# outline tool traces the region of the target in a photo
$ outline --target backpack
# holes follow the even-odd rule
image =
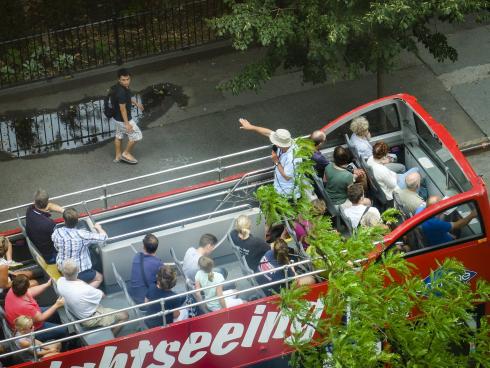
[[[103,103],[104,104],[103,108],[103,112],[105,116],[109,119],[113,118],[115,116],[114,105],[114,92],[116,85],[110,87],[107,94],[104,98]]]

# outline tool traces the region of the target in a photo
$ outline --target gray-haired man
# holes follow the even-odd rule
[[[77,262],[71,259],[66,259],[62,265],[62,270],[63,276],[57,282],[57,288],[60,296],[64,297],[65,302],[65,306],[77,319],[83,319],[115,311],[114,309],[104,307],[100,304],[101,300],[105,295],[101,290],[97,289],[83,281],[78,279],[78,267]],[[81,323],[86,328],[104,327],[128,320],[128,312],[120,312],[94,319]],[[114,327],[112,330],[115,336],[118,334],[122,327]]]

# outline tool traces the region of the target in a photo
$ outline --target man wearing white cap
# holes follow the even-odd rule
[[[293,140],[289,131],[285,129],[278,129],[274,131],[270,129],[253,125],[246,119],[240,118],[241,129],[254,131],[269,138],[272,143],[277,146],[277,150],[273,149],[271,157],[275,167],[274,176],[274,187],[277,193],[289,197],[294,195],[297,199],[300,194],[296,187],[295,178],[295,165],[301,161],[294,157],[294,151],[295,145]]]

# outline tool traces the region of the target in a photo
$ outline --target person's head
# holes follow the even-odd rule
[[[209,281],[213,281],[214,277],[213,270],[214,266],[214,262],[211,258],[204,256],[203,256],[199,258],[198,264],[201,270],[207,274],[208,275],[208,279]]]
[[[287,244],[284,239],[280,238],[274,242],[273,247],[274,257],[280,265],[285,265],[289,263],[289,249]]]
[[[119,82],[123,87],[128,88],[130,84],[131,78],[130,72],[126,69],[124,68],[122,68],[117,71],[117,77]]]
[[[274,224],[267,230],[266,237],[266,242],[269,243],[273,243],[282,236],[283,232],[284,234],[285,226],[282,224]]]
[[[75,228],[78,223],[78,217],[79,219],[78,213],[76,209],[72,207],[68,208],[67,207],[63,213],[63,218],[65,222],[65,226],[68,228]]]
[[[368,135],[369,129],[369,123],[367,119],[363,116],[359,116],[361,117],[354,118],[351,123],[350,128],[351,131],[355,134],[360,137],[364,137]]]
[[[315,131],[311,133],[310,138],[314,143],[316,148],[318,148],[326,141],[326,137],[325,133],[321,130],[315,130]]]
[[[218,241],[216,237],[213,235],[208,233],[201,236],[198,247],[200,248],[203,255],[210,255],[214,249]]]
[[[24,331],[26,333],[32,332],[31,331],[33,327],[33,321],[31,317],[25,315],[21,315],[16,318],[14,322],[16,331],[20,332],[22,335]]]
[[[385,142],[381,141],[374,144],[373,149],[373,157],[376,159],[381,159],[387,155],[389,151],[389,147],[388,146]]]
[[[352,160],[352,158],[349,150],[341,146],[337,146],[334,150],[333,156],[334,162],[337,166],[343,166],[349,164]]]
[[[293,140],[289,131],[285,129],[276,129],[278,130],[272,132],[269,137],[270,141],[275,145],[281,149],[283,151],[287,151],[289,147],[293,144]]]
[[[77,263],[72,259],[67,259],[63,262],[62,267],[62,272],[65,279],[69,281],[73,281],[77,280],[78,275],[79,271]]]
[[[165,290],[170,290],[176,285],[176,281],[177,277],[176,272],[174,268],[168,265],[165,265],[161,266],[157,273],[156,278],[157,283],[160,289]]]
[[[435,196],[430,196],[428,197],[426,207],[430,207],[432,205],[437,204],[440,200],[441,202],[441,197],[439,196],[433,195]]]
[[[367,211],[362,217],[359,224],[362,226],[367,227],[373,227],[378,226],[383,224],[382,220],[376,214],[371,211]]]
[[[38,189],[34,194],[34,204],[37,209],[43,210],[47,208],[49,203],[49,197],[48,192],[42,189]]]
[[[364,192],[362,184],[358,183],[354,183],[354,184],[349,185],[347,189],[347,195],[348,199],[353,203],[351,204],[358,204],[364,196]]]
[[[20,274],[13,278],[11,287],[13,292],[16,296],[20,297],[25,295],[30,285],[28,277],[25,275]]]
[[[420,186],[421,181],[421,177],[419,173],[418,172],[414,172],[409,174],[405,177],[405,181],[407,188],[408,189],[416,193]]]
[[[3,236],[0,236],[0,258],[4,258],[5,257],[10,246],[10,242],[8,238]]]
[[[324,214],[326,210],[326,205],[324,201],[320,199],[315,199],[314,201],[313,199],[312,206],[313,206],[312,211],[314,216],[320,216]]]
[[[145,251],[149,254],[153,254],[157,251],[159,243],[158,238],[154,235],[150,233],[148,235],[147,233],[143,239],[143,246]]]
[[[245,215],[240,215],[236,220],[235,224],[235,228],[240,235],[241,235],[242,239],[246,239],[250,236],[251,230],[251,221],[249,217]]]

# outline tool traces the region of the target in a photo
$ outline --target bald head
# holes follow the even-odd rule
[[[326,136],[324,132],[320,130],[316,130],[310,135],[310,139],[315,143],[315,146],[318,146],[324,143],[326,139]]]
[[[429,196],[427,202],[427,207],[428,207],[437,203],[442,200],[440,196]]]
[[[405,182],[408,189],[415,192],[416,191],[417,191],[420,186],[421,178],[420,174],[418,172],[414,172],[409,174],[405,177]]]

